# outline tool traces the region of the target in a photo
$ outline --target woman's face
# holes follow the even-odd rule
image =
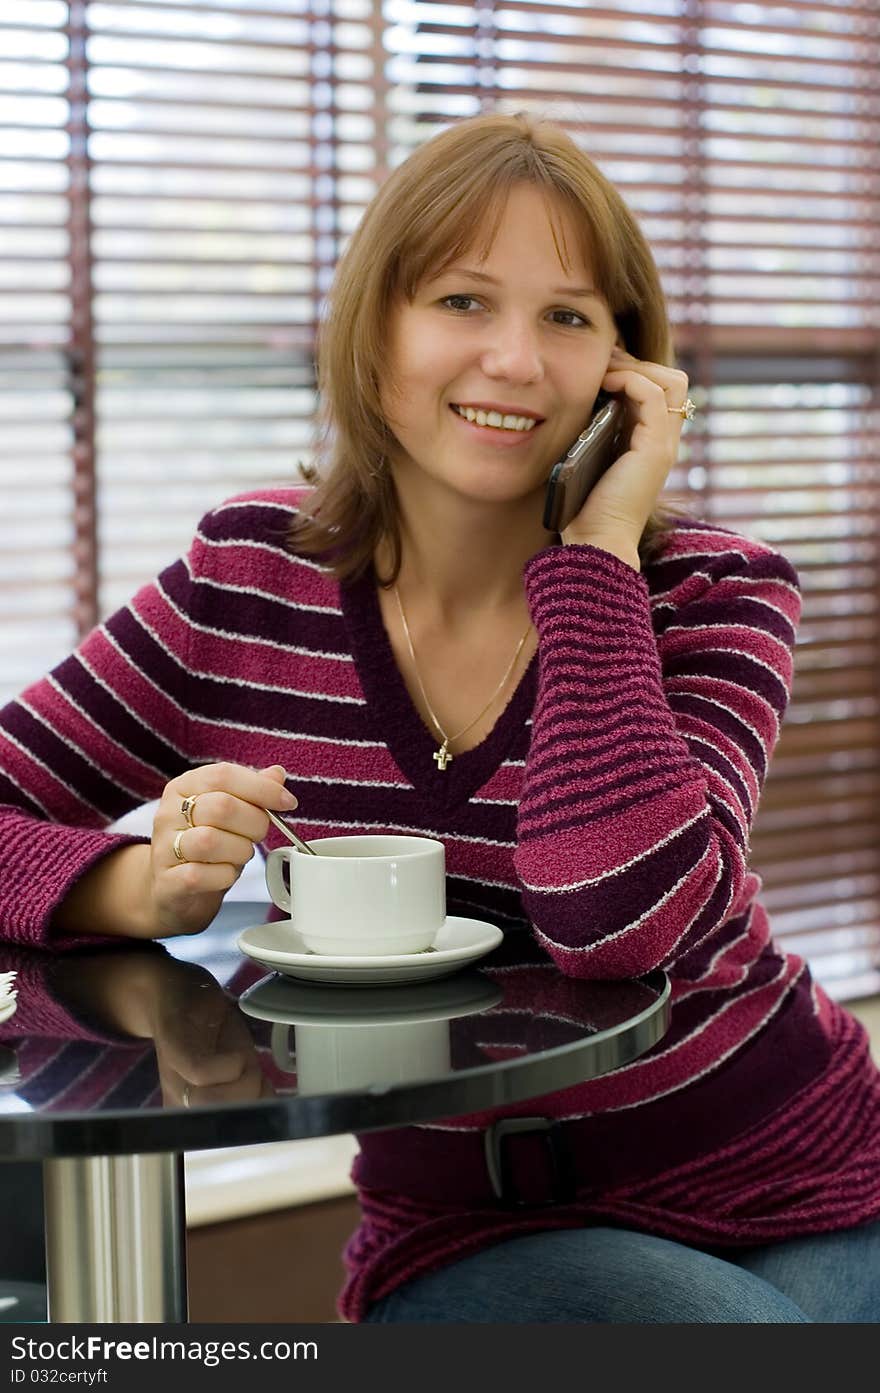
[[[542,489],[551,468],[588,421],[617,336],[616,325],[604,300],[592,288],[592,271],[577,258],[564,270],[556,250],[544,194],[526,183],[512,190],[489,254],[482,261],[473,250],[419,286],[412,302],[402,299],[392,311],[388,345],[389,376],[381,397],[386,417],[400,447],[391,460],[398,482],[411,487],[437,485],[475,501],[513,502]],[[569,250],[580,244],[568,212],[557,210]]]

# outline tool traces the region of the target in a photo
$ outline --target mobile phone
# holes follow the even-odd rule
[[[548,531],[559,533],[565,529],[581,509],[590,491],[607,468],[628,448],[627,411],[623,400],[602,393],[597,400],[597,407],[587,426],[552,469],[546,488],[543,524]]]

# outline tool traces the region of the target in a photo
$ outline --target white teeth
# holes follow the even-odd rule
[[[487,411],[466,406],[454,405],[456,412],[469,421],[478,425],[522,432],[532,429],[536,424],[535,418],[507,414],[503,415],[495,410]]]

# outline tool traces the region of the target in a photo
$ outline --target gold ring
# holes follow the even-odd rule
[[[192,813],[199,794],[184,797],[181,803],[181,813],[186,822],[187,826],[191,828],[195,826]]]
[[[683,420],[691,421],[694,418],[696,410],[696,405],[692,399],[688,397],[684,404],[679,407],[667,407],[668,413],[679,415]]]
[[[181,829],[175,835],[172,845],[173,854],[177,861],[183,863],[188,861],[181,847],[181,839],[187,829]]]

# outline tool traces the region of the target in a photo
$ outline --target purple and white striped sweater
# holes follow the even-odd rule
[[[102,828],[194,763],[228,759],[257,766],[283,762],[299,800],[298,827],[308,837],[372,829],[437,835],[446,843],[449,912],[484,917],[511,931],[528,931],[568,975],[622,977],[665,966],[675,982],[672,1027],[658,1047],[621,1071],[511,1111],[597,1120],[597,1142],[627,1185],[650,1185],[650,1198],[613,1201],[607,1185],[559,1222],[612,1212],[647,1228],[700,1241],[739,1242],[855,1223],[880,1214],[880,1083],[860,1027],[813,984],[803,962],[776,949],[748,861],[748,832],[787,699],[799,598],[795,573],[777,553],[711,526],[684,520],[643,576],[595,547],[550,547],[528,562],[524,578],[540,648],[487,739],[439,773],[432,759],[436,744],[412,705],[387,641],[371,577],[342,588],[319,565],[290,554],[284,540],[302,491],[280,490],[233,498],[204,519],[190,552],[85,640],[77,652],[0,714],[0,825],[4,850],[0,917],[6,936],[34,944],[51,940],[51,911],[77,877],[113,844]],[[366,1218],[348,1254],[352,1273],[342,1308],[352,1318],[395,1283],[534,1220],[479,1213],[449,1194],[439,1207],[397,1194],[393,1159],[415,1146],[422,1174],[449,1174],[443,1151],[486,1124],[482,1117],[366,1137],[356,1169]],[[830,1087],[836,1122],[821,1165],[797,1141]],[[770,1147],[773,1199],[766,1215],[751,1195],[750,1161]],[[708,1190],[693,1176],[693,1202],[681,1199],[680,1167],[693,1165],[714,1177]],[[721,1212],[739,1216],[717,1229]]]

